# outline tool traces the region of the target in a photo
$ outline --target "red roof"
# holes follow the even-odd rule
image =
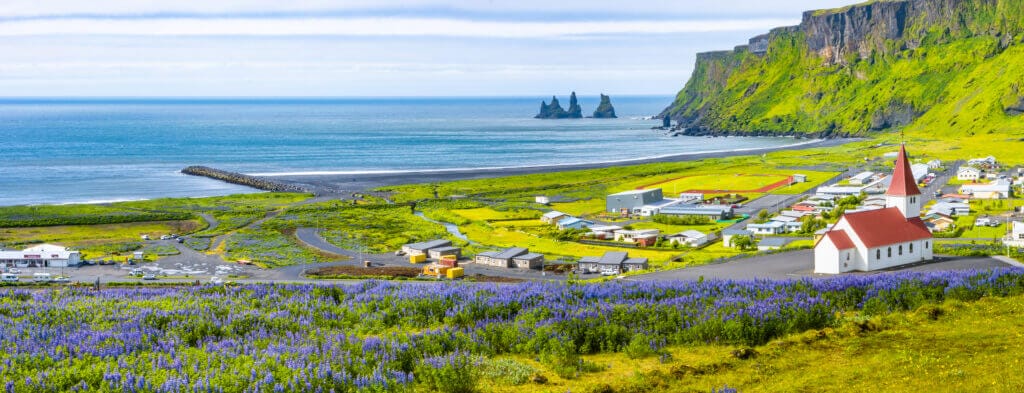
[[[907,156],[904,145],[901,145],[891,182],[886,194],[892,196],[901,196],[920,195],[921,193],[913,176]]]
[[[919,217],[905,218],[903,214],[897,207],[844,214],[843,218],[848,222],[854,235],[860,238],[863,243],[869,248],[930,238],[933,236]]]
[[[796,205],[792,206],[792,210],[797,211],[813,211],[816,209],[815,207],[801,204]]]
[[[826,232],[825,236],[835,245],[837,249],[841,250],[852,249],[856,247],[853,242],[844,230],[835,230],[833,231]]]

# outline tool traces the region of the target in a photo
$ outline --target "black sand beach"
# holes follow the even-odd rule
[[[405,184],[442,182],[458,180],[489,178],[528,174],[613,167],[662,162],[674,162],[747,155],[755,155],[784,150],[800,150],[836,146],[852,142],[859,139],[823,139],[795,146],[786,146],[734,151],[725,151],[705,153],[693,153],[615,162],[503,168],[394,172],[353,174],[293,175],[270,176],[266,178],[284,183],[304,186],[324,194],[343,192],[362,192],[385,186]]]

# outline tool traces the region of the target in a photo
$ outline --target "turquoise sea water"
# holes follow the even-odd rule
[[[650,128],[661,122],[644,118],[658,113],[672,97],[612,97],[620,119],[532,120],[542,97],[499,98],[272,99],[0,99],[0,205],[111,201],[177,196],[204,196],[253,191],[204,178],[181,175],[177,171],[188,165],[206,165],[239,172],[264,175],[317,172],[355,172],[498,167],[601,162],[692,152],[778,146],[795,142],[786,138],[710,138],[668,137]],[[585,114],[593,111],[599,98],[582,96],[580,100]],[[560,97],[565,107],[568,97]]]

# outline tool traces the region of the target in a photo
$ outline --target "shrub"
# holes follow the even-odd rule
[[[512,385],[520,385],[530,381],[531,378],[537,370],[535,368],[512,359],[497,359],[485,361],[482,368],[482,375],[488,379],[498,381],[502,381]]]
[[[481,358],[462,352],[454,352],[446,355],[426,357],[415,372],[416,379],[431,390],[446,393],[469,393],[477,391],[477,386],[480,375],[478,367],[481,363]]]

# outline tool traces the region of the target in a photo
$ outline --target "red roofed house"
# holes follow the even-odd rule
[[[821,238],[814,246],[815,273],[835,274],[852,271],[872,271],[917,262],[931,260],[933,256],[932,235],[920,217],[921,206],[923,202],[921,193],[914,180],[905,149],[901,146],[891,183],[885,195],[887,208],[845,214]]]

